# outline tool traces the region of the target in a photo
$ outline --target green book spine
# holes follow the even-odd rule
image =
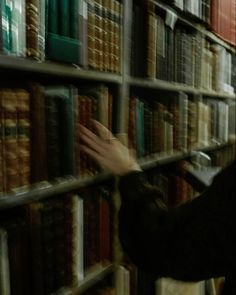
[[[59,27],[59,34],[64,36],[69,37],[70,35],[70,21],[71,23],[70,14],[70,8],[69,1],[67,0],[60,0],[58,1],[59,9],[59,20],[60,18]]]
[[[47,20],[48,28],[48,32],[54,33],[57,34],[59,30],[58,29],[58,1],[56,0],[51,0],[47,2],[47,9],[48,16]]]
[[[2,8],[1,6],[2,12],[2,22],[3,40],[3,52],[6,53],[10,53],[11,51],[12,46],[11,27],[11,21],[12,15],[11,6],[10,8],[11,1],[2,1]]]
[[[49,59],[67,62],[71,63],[80,64],[80,60],[81,60],[79,51],[81,47],[81,43],[77,40],[63,36],[57,35],[59,34],[48,33],[47,35],[46,54]]]
[[[79,35],[79,21],[78,17],[79,13],[79,0],[71,0],[70,3],[70,15],[71,19],[70,24],[71,22],[70,31],[70,37],[76,39],[78,39]]]
[[[75,153],[74,140],[75,133],[74,118],[74,109],[73,111],[74,102],[73,87],[69,88],[65,87],[57,90],[60,97],[60,111],[59,109],[60,117],[60,132],[61,136],[60,140],[61,152],[61,163],[62,175],[75,175],[75,156],[74,151]]]

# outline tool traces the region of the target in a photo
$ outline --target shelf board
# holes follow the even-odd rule
[[[97,269],[96,269],[93,271],[92,271],[86,275],[84,280],[80,282],[78,288],[74,290],[71,294],[72,295],[80,294],[84,292],[89,288],[96,284],[98,282],[104,279],[105,277],[113,272],[114,272],[115,267],[112,264],[107,266],[98,265]]]
[[[74,177],[66,178],[61,178],[56,181],[52,182],[44,182],[38,183],[29,187],[28,189],[22,188],[17,189],[15,193],[7,194],[0,197],[0,210],[26,204],[31,202],[45,199],[54,195],[64,194],[69,192],[78,190],[78,189],[90,186],[97,185],[109,180],[114,176],[108,173],[102,173],[95,176],[88,177],[80,179]]]
[[[140,165],[143,170],[147,170],[153,168],[157,166],[165,165],[171,163],[181,160],[185,159],[188,155],[188,152],[187,154],[183,152],[174,152],[176,153],[165,154],[161,155],[161,154],[152,155],[151,157],[141,159],[139,162]]]
[[[105,266],[104,266],[100,264],[95,265],[92,270],[88,272],[88,273],[85,277],[77,286],[61,288],[61,289],[54,293],[54,295],[76,295],[81,294],[98,283],[98,282],[103,280],[105,277],[114,272],[115,268],[116,267],[112,264]]]
[[[68,64],[58,63],[51,61],[40,62],[25,58],[18,57],[5,55],[0,55],[0,68],[3,69],[19,70],[20,71],[37,73],[39,74],[56,76],[72,78],[86,79],[91,80],[108,82],[122,84],[122,76],[115,74],[106,72],[89,70],[85,70],[80,68],[74,64]]]
[[[209,91],[202,89],[198,89],[194,87],[178,83],[165,81],[163,80],[147,78],[131,77],[130,77],[128,81],[131,87],[132,86],[140,87],[142,88],[157,89],[169,91],[181,91],[193,94],[202,94],[202,95],[228,99],[228,98],[232,99],[236,99],[236,94],[231,94],[221,93],[214,91],[213,90]]]
[[[208,146],[196,148],[191,151],[181,152],[176,152],[168,154],[158,154],[145,158],[139,160],[140,167],[144,170],[146,170],[154,168],[158,166],[166,165],[172,163],[189,158],[190,157],[197,151],[208,152],[215,151],[221,149],[222,149],[233,144],[235,144],[235,140],[230,142],[221,144],[213,144]]]
[[[0,196],[0,210],[15,207],[44,199],[55,195],[64,194],[73,191],[75,191],[81,188],[98,185],[110,180],[114,179],[113,174],[104,172],[94,176],[87,177],[80,179],[73,177],[56,179],[54,182],[43,182],[32,185],[28,188],[19,188],[13,193]],[[227,143],[210,145],[205,147],[200,147],[195,149],[191,151],[183,152],[178,152],[167,154],[158,154],[145,158],[139,160],[139,164],[143,170],[147,170],[153,168],[157,166],[165,165],[171,163],[191,157],[194,151],[200,151],[207,152],[216,150],[221,149],[230,145],[235,144],[235,140],[231,140],[233,141]]]
[[[232,99],[236,99],[236,93],[234,94],[230,94],[217,92],[212,90],[211,91],[205,90],[199,90],[199,93],[206,96],[210,96],[218,98]]]
[[[191,86],[186,85],[173,82],[170,82],[162,80],[156,79],[146,78],[130,77],[128,81],[128,83],[132,86],[143,87],[153,89],[158,89],[172,91],[183,91],[193,93],[199,93],[199,91],[195,88]]]

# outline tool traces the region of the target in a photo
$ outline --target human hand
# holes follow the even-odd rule
[[[110,131],[97,121],[93,120],[93,123],[97,131],[99,136],[98,136],[85,127],[79,124],[79,131],[80,137],[84,144],[80,145],[82,150],[89,155],[94,159],[104,168],[112,173],[116,175],[121,176],[133,171],[141,171],[140,167],[128,148],[119,141]]]

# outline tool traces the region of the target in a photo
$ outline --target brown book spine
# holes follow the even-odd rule
[[[95,0],[95,44],[95,53],[96,69],[101,70],[102,72],[103,68],[103,13],[102,0]]]
[[[17,101],[17,108],[18,130],[18,148],[19,170],[19,185],[22,186],[29,185],[30,181],[30,96],[28,92],[22,89],[16,89]]]
[[[43,245],[42,234],[42,223],[41,212],[44,206],[42,202],[35,202],[27,206],[28,216],[29,231],[31,247],[31,252],[32,274],[32,288],[33,294],[38,295],[44,295],[44,281],[43,276],[44,266],[44,262],[42,249]]]
[[[98,207],[99,213],[99,247],[100,245],[99,257],[100,261],[105,262],[106,262],[110,261],[111,257],[110,247],[111,245],[110,240],[111,236],[110,231],[110,206],[108,200],[110,197],[108,192],[103,190],[102,190],[101,194],[99,197],[98,203],[99,209]]]
[[[111,0],[109,4],[109,9],[108,13],[109,17],[108,24],[108,35],[109,53],[109,71],[113,72],[114,70],[114,55],[115,37],[115,1],[113,0]]]
[[[30,113],[31,131],[30,135],[31,141],[30,140],[31,146],[31,182],[33,183],[42,181],[48,179],[47,167],[46,144],[46,136],[45,113],[45,100],[44,89],[40,84],[36,83],[30,83],[29,89],[31,97],[30,104]]]
[[[114,4],[115,21],[114,32],[114,53],[113,51],[114,57],[114,70],[117,74],[118,73],[121,71],[121,49],[122,37],[121,39],[122,33],[122,16],[123,6],[119,1],[115,1]]]
[[[88,64],[90,68],[94,69],[96,68],[95,51],[95,8],[94,4],[95,5],[93,1],[88,1],[88,13],[87,28],[87,32],[88,52]]]
[[[79,123],[82,125],[87,127],[86,122],[86,98],[84,95],[80,95],[78,96],[79,114]],[[82,151],[80,152],[79,163],[79,172],[82,177],[86,175],[86,166],[87,158],[88,156]]]
[[[109,0],[104,0],[102,1],[103,15],[103,70],[105,71],[109,71],[109,30]]]
[[[3,89],[2,92],[1,106],[3,114],[2,118],[3,134],[3,163],[4,191],[8,192],[15,188],[19,186],[19,179],[18,175],[19,167],[18,157],[17,134],[17,100],[16,93],[10,89]]]
[[[156,76],[156,57],[157,31],[157,18],[155,15],[153,6],[150,6],[148,12],[148,24],[147,39],[148,37],[147,44],[147,76],[150,78],[155,78]]]
[[[39,47],[39,35],[40,21],[40,17],[39,13],[40,7],[39,0],[26,0],[26,32],[27,52],[27,56],[38,60],[40,56]]]

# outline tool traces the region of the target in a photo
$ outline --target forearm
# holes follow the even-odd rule
[[[224,244],[225,239],[229,233],[227,227],[226,209],[221,198],[215,196],[218,185],[210,189],[203,195],[191,202],[173,210],[167,211],[158,195],[154,195],[155,189],[147,184],[142,173],[132,173],[120,179],[120,190],[122,201],[119,218],[121,243],[130,257],[138,266],[159,276],[168,276],[183,280],[199,280],[223,274],[227,268],[224,261],[228,260]]]

